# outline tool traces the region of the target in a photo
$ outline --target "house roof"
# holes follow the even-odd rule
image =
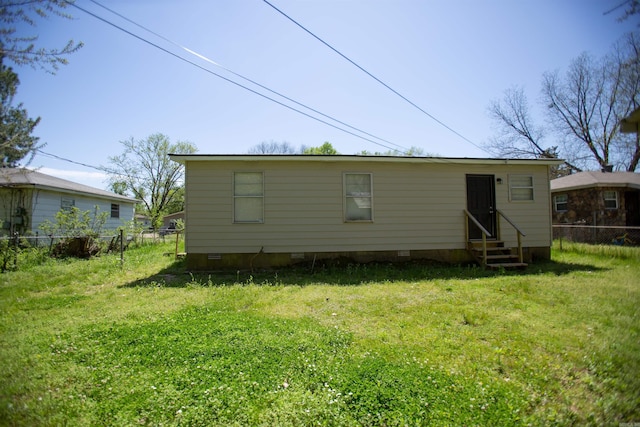
[[[0,170],[0,187],[13,187],[18,188],[31,187],[52,190],[67,193],[81,194],[106,199],[122,201],[133,203],[137,202],[136,199],[100,189],[66,180],[55,177],[31,170],[22,168],[4,168]]]
[[[486,165],[497,164],[532,165],[558,165],[564,162],[560,159],[510,159],[488,158],[457,158],[435,157],[393,156],[338,155],[289,155],[277,154],[255,155],[226,155],[204,154],[169,154],[170,158],[175,161],[184,164],[188,161],[235,161],[262,162],[279,161],[294,162],[303,160],[317,162],[354,162],[352,161],[382,163],[386,162],[401,163],[450,164],[479,164]]]
[[[640,189],[640,173],[628,172],[610,172],[588,171],[574,174],[551,180],[550,184],[551,192],[565,191],[578,189],[600,187],[618,187]]]
[[[629,116],[625,118],[620,121],[620,131],[623,133],[635,133],[639,132],[640,114],[640,107],[632,112]]]

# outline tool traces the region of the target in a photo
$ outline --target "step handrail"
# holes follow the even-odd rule
[[[465,216],[471,220],[480,230],[482,234],[482,248],[483,254],[482,261],[485,267],[487,263],[487,236],[491,236],[491,234],[467,209],[463,209]],[[465,221],[465,227],[466,241],[469,242],[469,226],[468,221]]]
[[[524,261],[522,245],[522,237],[525,237],[526,235],[514,222],[499,209],[496,209],[497,213],[503,218],[515,229],[517,233],[518,251],[519,263],[523,263]]]

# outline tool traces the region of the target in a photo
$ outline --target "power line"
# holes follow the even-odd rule
[[[374,135],[356,127],[352,126],[329,115],[323,113],[317,110],[276,91],[269,88],[224,66],[197,52],[169,39],[158,33],[150,29],[103,5],[95,0],[90,0],[91,2],[115,15],[136,26],[173,45],[233,75],[285,99],[295,104],[347,127],[383,142],[393,145],[403,150],[408,151],[408,149],[400,145]]]
[[[94,13],[66,0],[63,0],[68,4],[93,17],[125,33],[170,55],[202,70],[250,92],[307,117],[346,133],[356,137],[391,150],[395,149],[340,127],[293,107],[268,96],[221,75],[192,61],[181,56],[122,27]],[[307,109],[351,128],[365,134],[381,140],[386,141],[380,138],[360,130],[319,112],[303,104],[289,98],[237,74],[225,69],[235,75],[253,83]],[[126,20],[179,47],[196,56],[224,69],[222,66],[195,52],[169,40],[155,33],[116,13],[119,16]],[[111,10],[92,0],[91,1],[110,11]],[[404,148],[396,144],[390,143],[399,147]]]
[[[382,85],[436,122],[462,139],[483,151],[489,153],[484,148],[478,145],[455,130],[423,109],[403,95],[378,78],[332,46],[319,37],[282,11],[267,0],[263,0],[263,1],[289,20],[303,30],[330,49]]]
[[[98,170],[105,173],[105,169],[95,166],[75,161],[65,158],[49,153],[45,152],[40,149],[36,149],[35,151],[47,157],[55,158],[56,159],[71,163],[90,168]]]

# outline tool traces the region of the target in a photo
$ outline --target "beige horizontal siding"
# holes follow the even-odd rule
[[[496,185],[497,205],[526,232],[525,246],[548,246],[550,239],[549,196],[546,166],[467,165],[445,164],[350,163],[276,162],[261,163],[233,162],[187,162],[186,182],[187,194],[187,253],[252,253],[264,248],[264,252],[303,252],[456,249],[465,248],[464,211],[466,207],[466,174],[493,174],[503,179],[502,185]],[[264,224],[233,224],[233,172],[258,171],[264,173]],[[373,222],[344,222],[343,215],[343,172],[373,173]],[[534,175],[535,202],[509,202],[509,173]],[[503,225],[504,236],[515,243],[515,236],[507,225]]]

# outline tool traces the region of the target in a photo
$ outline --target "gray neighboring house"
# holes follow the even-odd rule
[[[603,226],[640,226],[640,174],[632,172],[619,172],[589,171],[574,174],[552,180],[550,184],[552,197],[553,224],[579,224]]]
[[[101,212],[109,213],[105,229],[115,229],[124,224],[133,220],[136,199],[44,174],[36,171],[20,168],[5,168],[0,170],[0,217],[1,225],[0,234],[18,233],[23,234],[34,234],[39,231],[39,226],[46,220],[53,221],[58,211],[75,207],[82,211],[93,211],[97,205]]]

